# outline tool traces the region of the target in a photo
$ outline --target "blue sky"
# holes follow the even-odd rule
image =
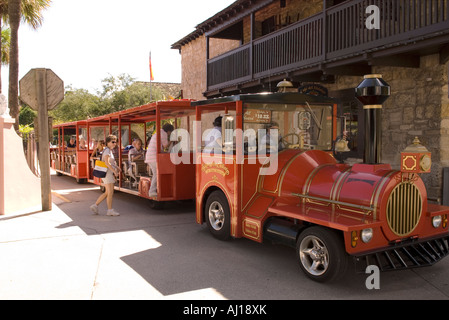
[[[101,87],[101,80],[110,75],[128,74],[140,81],[149,81],[149,70],[148,66],[149,52],[152,51],[152,63],[155,82],[181,82],[181,61],[179,51],[171,49],[171,45],[194,30],[195,26],[231,4],[236,0],[172,0],[160,1],[138,0],[53,0],[51,7],[44,12],[44,25],[36,31],[25,25],[21,25],[19,32],[19,57],[20,61],[19,80],[32,68],[50,68],[63,80],[65,85],[87,89],[93,93]],[[3,93],[7,93],[8,67],[2,67]]]

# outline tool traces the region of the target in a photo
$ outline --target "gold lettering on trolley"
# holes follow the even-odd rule
[[[259,239],[260,234],[259,225],[255,222],[245,219],[243,222],[243,231],[244,235],[250,238],[257,239],[255,240]]]
[[[223,176],[229,175],[229,169],[223,164],[217,164],[213,163],[211,164],[203,164],[202,167],[202,171],[206,173],[206,174],[211,173],[217,173]]]

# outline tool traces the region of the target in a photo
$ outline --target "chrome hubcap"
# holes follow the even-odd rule
[[[322,240],[314,236],[311,235],[304,238],[301,243],[299,248],[300,254],[300,259],[302,264],[307,271],[311,274],[317,276],[324,274],[327,270],[329,266],[329,256],[328,251],[325,245]]]
[[[221,230],[224,224],[225,214],[224,216],[224,211],[222,205],[217,201],[213,201],[209,207],[208,213],[209,217],[209,221],[214,230],[218,230],[217,231]]]

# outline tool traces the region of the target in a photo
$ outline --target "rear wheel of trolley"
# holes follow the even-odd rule
[[[336,231],[317,226],[313,226],[302,231],[297,239],[296,252],[298,262],[301,268],[308,277],[319,282],[323,282],[335,280],[344,275],[347,267],[348,257],[344,249],[344,245],[342,237]]]
[[[204,215],[208,228],[212,235],[218,239],[223,240],[228,240],[231,238],[230,231],[230,210],[228,202],[226,197],[221,191],[217,190],[211,193],[207,199],[206,204],[204,210]]]

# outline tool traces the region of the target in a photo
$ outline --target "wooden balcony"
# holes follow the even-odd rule
[[[240,88],[267,81],[276,76],[302,76],[305,80],[309,74],[349,74],[352,69],[362,73],[377,63],[395,64],[402,66],[419,66],[419,55],[439,52],[446,60],[449,55],[449,0],[352,0],[327,9],[322,12],[307,19],[302,20],[267,35],[251,41],[234,50],[208,60],[207,65],[207,92],[217,92],[229,87]],[[380,10],[380,29],[368,29],[365,24],[367,16],[366,7],[375,4]]]

